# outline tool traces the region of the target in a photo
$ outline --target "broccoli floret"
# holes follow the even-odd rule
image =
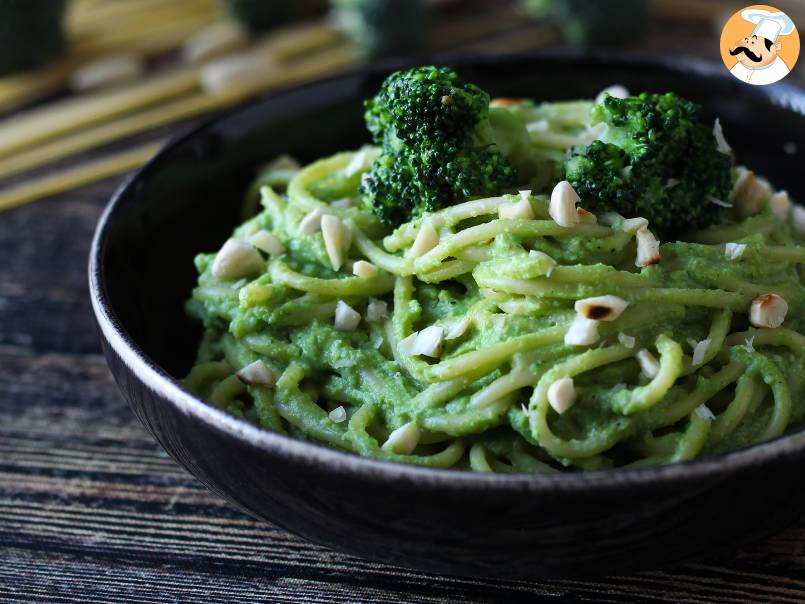
[[[465,83],[449,68],[421,67],[392,74],[385,82],[376,97],[366,102],[366,123],[376,142],[382,146],[383,152],[363,180],[360,191],[363,202],[386,224],[396,225],[431,211],[473,198],[499,193],[515,185],[516,169],[502,153],[501,148],[517,150],[527,135],[522,124],[518,128],[504,119],[491,121],[489,115],[489,94],[473,84]]]
[[[592,110],[592,124],[604,123],[608,126],[601,138],[587,146],[574,149],[562,165],[563,176],[572,184],[589,210],[610,210],[629,216],[641,216],[649,220],[654,228],[670,232],[707,226],[719,221],[719,208],[711,199],[726,199],[730,192],[731,157],[719,152],[711,129],[699,123],[699,106],[672,93],[660,95],[644,93],[638,96],[621,99],[609,96]]]
[[[437,141],[461,142],[473,135],[474,127],[486,118],[490,99],[487,93],[473,84],[463,82],[452,69],[445,67],[438,68],[431,66],[396,72],[387,78],[376,96],[366,102],[366,123],[376,142],[381,143],[392,135],[404,142]]]
[[[410,53],[423,49],[429,20],[429,5],[423,0],[331,0],[335,21],[349,36],[367,58],[372,59]]]
[[[514,169],[499,152],[489,146],[476,147],[468,146],[462,149],[450,148],[415,148],[405,147],[394,150],[386,150],[374,163],[371,170],[364,178],[361,187],[361,197],[384,224],[396,226],[424,213],[458,203],[474,197],[493,195],[510,186],[514,181]]]

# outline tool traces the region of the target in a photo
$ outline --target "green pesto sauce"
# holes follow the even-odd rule
[[[337,296],[303,291],[273,278],[271,268],[279,262],[301,276],[325,280],[351,279],[350,266],[332,269],[321,232],[303,234],[297,226],[309,208],[297,200],[263,188],[263,210],[233,231],[238,240],[262,229],[277,235],[286,250],[279,260],[264,255],[265,269],[228,282],[212,276],[215,253],[197,255],[198,283],[186,308],[205,328],[197,362],[210,365],[189,381],[203,397],[218,396],[221,408],[267,427],[370,455],[415,463],[468,467],[467,455],[452,459],[444,443],[455,443],[467,449],[480,445],[495,471],[548,471],[552,468],[599,469],[635,463],[658,463],[680,458],[693,439],[705,438],[693,449],[713,454],[750,445],[767,437],[782,379],[791,401],[786,425],[805,421],[805,352],[796,336],[804,330],[805,293],[799,260],[782,261],[769,255],[772,247],[798,250],[790,226],[773,218],[768,209],[734,228],[747,247],[739,259],[729,259],[722,243],[671,242],[661,245],[662,262],[642,269],[634,267],[635,241],[623,233],[617,220],[603,236],[523,236],[507,230],[481,245],[483,253],[461,274],[435,284],[413,277],[411,293],[396,307],[393,289],[371,296],[359,289]],[[533,429],[529,400],[538,379],[558,363],[597,345],[618,346],[619,336],[635,337],[635,350],[652,349],[660,333],[681,344],[689,370],[678,376],[666,394],[649,410],[625,415],[616,403],[624,389],[636,389],[650,384],[633,355],[575,376],[577,403],[561,415],[549,410],[548,425],[558,440],[581,443],[617,437],[617,444],[598,454],[577,456],[553,453]],[[744,363],[740,372],[756,373],[766,389],[733,430],[718,442],[707,441],[709,424],[684,406],[691,394],[713,383],[730,362]],[[732,307],[727,333],[746,332],[748,304],[764,291],[783,295],[789,307],[784,329],[795,333],[789,345],[759,342],[754,348],[742,338],[731,344],[719,343],[720,352],[701,367],[690,369],[693,344],[709,338],[719,314]],[[600,341],[592,347],[565,346],[562,335],[575,315],[573,304],[577,299],[604,294],[618,296],[630,305],[616,321],[600,324]],[[459,337],[446,341],[438,358],[401,359],[395,348],[400,337],[432,325],[448,326],[470,316],[470,327]],[[255,387],[224,381],[242,366],[259,358],[281,379],[276,389],[258,395]],[[356,195],[359,177],[328,171],[309,188],[322,203]],[[412,421],[420,431],[420,444],[410,458],[378,448],[390,432]],[[473,400],[506,376],[517,371],[535,378],[485,407],[473,407]],[[505,352],[503,358],[474,365],[454,365],[475,354],[498,349],[534,334],[547,334],[543,343]],[[363,317],[355,331],[337,331],[333,319],[337,300],[346,302]],[[709,410],[719,418],[734,401],[734,378],[705,399]],[[388,320],[367,322],[367,308],[372,298],[387,303]],[[691,290],[712,292],[724,304],[691,302]],[[498,289],[502,280],[536,288],[525,295]],[[472,218],[452,227],[454,232],[498,218],[496,214]],[[529,197],[538,214],[548,214],[545,196]],[[294,389],[282,390],[296,367],[304,374]],[[371,421],[356,428],[359,411],[372,408]],[[338,423],[328,414],[337,407],[345,407],[347,419]],[[353,237],[349,259],[364,258]],[[382,252],[382,233],[370,238]],[[539,250],[553,259],[554,265],[529,250]],[[446,372],[447,379],[430,379],[434,371]],[[410,276],[394,275],[398,288]],[[676,417],[680,418],[665,424],[657,417]],[[773,229],[758,229],[774,219]]]

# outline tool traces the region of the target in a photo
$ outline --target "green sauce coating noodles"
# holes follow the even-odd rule
[[[724,209],[723,223],[660,245],[660,262],[638,268],[636,232],[617,214],[562,227],[550,217],[550,188],[472,200],[421,217],[391,232],[358,203],[358,185],[379,150],[367,148],[322,159],[303,167],[260,174],[249,201],[258,189],[262,208],[234,231],[233,239],[252,244],[251,265],[223,273],[215,254],[200,254],[195,261],[200,276],[187,310],[205,325],[197,363],[185,380],[186,387],[220,408],[271,430],[377,459],[482,472],[539,473],[641,466],[693,459],[774,438],[805,419],[805,249],[790,220],[772,209],[770,188],[753,216],[739,221]],[[534,145],[564,151],[584,137],[583,113],[592,105],[587,102],[534,105]],[[579,325],[576,301],[596,296],[616,296],[626,306],[609,321],[598,320],[582,344],[565,336]],[[788,308],[780,327],[750,325],[752,301],[765,294],[781,296]],[[505,210],[517,203],[529,206],[522,218]]]

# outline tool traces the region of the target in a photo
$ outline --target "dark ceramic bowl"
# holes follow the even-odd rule
[[[285,151],[305,161],[360,144],[368,138],[362,123],[362,100],[376,91],[387,70],[347,75],[271,96],[223,116],[174,141],[118,191],[100,221],[91,254],[89,274],[92,300],[109,364],[120,388],[138,416],[171,456],[212,489],[256,517],[266,519],[315,542],[372,559],[436,572],[522,578],[625,572],[731,547],[772,533],[794,521],[805,508],[805,431],[799,430],[771,442],[718,457],[654,468],[557,475],[486,475],[450,470],[435,470],[371,460],[268,432],[212,407],[181,388],[175,377],[185,375],[194,357],[200,329],[185,317],[183,305],[195,280],[192,258],[197,251],[216,249],[237,222],[241,199],[258,165]],[[754,87],[739,83],[722,68],[694,62],[671,63],[596,56],[541,56],[454,61],[462,75],[498,95],[558,99],[592,96],[608,85],[619,82],[632,90],[675,91],[703,103],[710,121],[717,112],[740,159],[801,200],[805,197],[802,156],[791,143],[805,144],[805,93],[790,86]]]

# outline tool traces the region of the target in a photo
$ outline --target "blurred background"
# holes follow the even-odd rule
[[[731,14],[749,4],[742,0],[99,0],[0,0],[0,211],[136,168],[147,160],[178,126],[257,95],[379,61],[423,58],[442,52],[506,53],[567,48],[605,49],[642,55],[693,56],[718,63],[720,30]],[[774,6],[788,13],[796,23],[805,23],[805,0],[779,0]],[[801,67],[789,77],[802,82]]]

